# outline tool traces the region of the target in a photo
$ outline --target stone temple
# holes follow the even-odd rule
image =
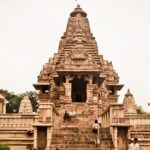
[[[96,41],[91,31],[86,12],[78,5],[70,14],[68,21],[66,30],[60,40],[57,53],[54,54],[53,58],[49,58],[49,62],[45,63],[38,76],[38,82],[32,85],[39,91],[39,106],[37,114],[33,114],[31,103],[28,97],[24,97],[23,101],[20,106],[19,113],[17,114],[5,114],[6,99],[0,95],[0,144],[7,144],[13,150],[25,150],[29,149],[40,150],[56,150],[57,147],[61,150],[127,150],[128,146],[128,139],[138,138],[141,150],[150,150],[150,115],[146,114],[137,114],[136,107],[136,103],[133,94],[128,90],[125,96],[122,104],[118,103],[118,93],[124,85],[119,82],[119,77],[113,66],[112,62],[104,59],[102,54],[99,53]],[[102,123],[99,135],[100,139],[100,144],[97,148],[94,143],[92,134],[91,127],[95,119],[99,114],[101,117]],[[75,111],[77,115],[68,121],[64,121],[63,118],[65,112]]]

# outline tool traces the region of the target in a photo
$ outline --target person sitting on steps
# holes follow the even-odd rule
[[[66,111],[65,110],[64,117],[64,121],[66,121],[70,120],[70,117],[68,112]]]
[[[71,110],[69,113],[70,118],[74,118],[76,115],[76,111]]]

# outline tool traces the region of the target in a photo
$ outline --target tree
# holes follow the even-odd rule
[[[14,92],[10,92],[6,90],[0,89],[0,94],[1,94],[5,97],[8,102],[6,108],[6,112],[9,113],[18,113],[21,100],[22,100],[23,96],[28,96],[31,101],[32,107],[34,112],[36,112],[38,107],[38,93],[34,91],[29,91],[19,94],[15,94]]]
[[[14,113],[18,112],[20,103],[22,98],[22,97],[19,96],[21,95],[16,95],[16,94],[12,92],[8,92],[7,90],[0,89],[0,93],[5,97],[8,102],[6,106],[6,112],[9,113]]]
[[[10,149],[7,145],[3,144],[0,145],[0,150],[10,150]]]
[[[139,106],[137,106],[136,111],[137,109],[137,114],[145,114],[149,113],[145,111],[141,105]]]

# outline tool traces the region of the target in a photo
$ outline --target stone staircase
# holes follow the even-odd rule
[[[100,140],[100,145],[96,146],[94,143],[93,135],[91,129],[92,128],[82,128],[82,126],[80,127],[72,127],[67,124],[66,127],[62,127],[53,129],[53,132],[51,146],[51,150],[56,150],[56,148],[59,148],[61,150],[113,150],[113,146],[111,136],[108,128],[101,128],[100,131],[100,136],[99,134]]]
[[[74,104],[69,104],[61,105],[59,109],[59,122],[60,126],[63,126],[63,117],[66,110],[69,112],[73,110],[77,111],[76,112],[76,118],[71,119],[72,125],[78,126],[82,126],[81,125],[85,127],[91,127],[94,122],[94,121],[96,117],[98,113],[99,115],[99,108],[97,104],[93,105],[91,105],[84,103],[72,103]]]
[[[112,139],[110,133],[109,128],[101,128],[99,138],[100,136],[100,145],[98,146],[95,145],[92,130],[91,128],[97,115],[98,113],[99,115],[99,106],[96,104],[90,105],[86,103],[73,103],[71,104],[65,104],[61,105],[58,109],[59,113],[59,115],[57,119],[58,124],[53,127],[52,137],[51,146],[51,150],[56,150],[57,146],[60,150],[113,150],[113,146]],[[72,110],[76,110],[76,116],[75,118],[71,118],[71,120],[67,121],[64,122],[63,117],[64,113],[67,109],[68,112]]]

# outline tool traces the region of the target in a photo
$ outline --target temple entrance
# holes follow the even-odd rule
[[[128,128],[126,127],[119,127],[118,130],[118,150],[127,150],[127,142],[128,142],[127,138]]]
[[[37,139],[38,143],[37,141],[38,145],[38,150],[45,150],[47,145],[47,127],[38,127],[37,130]]]
[[[87,95],[86,92],[87,82],[85,81],[84,80],[82,76],[79,80],[76,76],[74,79],[74,80],[71,81],[72,85],[72,89],[71,94],[72,98],[72,102],[86,102]]]

